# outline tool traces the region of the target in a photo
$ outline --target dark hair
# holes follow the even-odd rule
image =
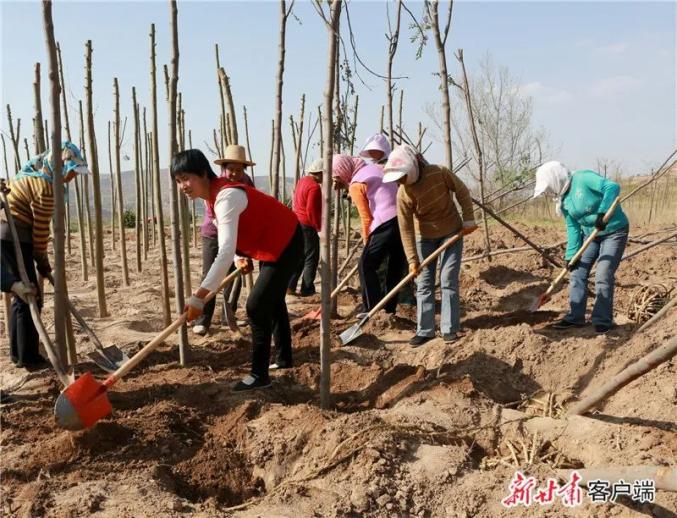
[[[211,168],[209,161],[201,151],[197,149],[189,149],[175,154],[172,158],[170,169],[170,174],[174,177],[178,174],[192,174],[203,177],[212,178],[217,177]]]

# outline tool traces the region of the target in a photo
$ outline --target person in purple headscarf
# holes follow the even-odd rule
[[[386,288],[387,292],[395,287],[404,276],[406,261],[397,220],[397,184],[383,183],[383,172],[380,166],[373,164],[366,164],[364,160],[346,155],[333,155],[332,172],[335,188],[347,190],[360,215],[362,226],[362,238],[365,245],[359,264],[359,270],[363,291],[363,311],[368,311],[377,305],[384,295],[377,271],[387,259]],[[387,313],[395,313],[398,300],[394,297],[383,307]],[[365,315],[361,313],[358,318]]]

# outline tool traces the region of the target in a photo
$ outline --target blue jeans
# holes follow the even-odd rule
[[[594,262],[597,260],[597,266],[595,278],[595,301],[591,317],[593,325],[611,326],[613,322],[613,301],[615,278],[615,274],[624,252],[628,237],[628,228],[624,228],[594,239],[582,255],[577,266],[571,273],[569,298],[570,310],[564,318],[567,321],[579,324],[585,323],[585,316],[587,300],[587,281]]]
[[[459,279],[463,243],[461,239],[441,253],[440,270],[441,296],[441,334],[456,333],[460,327]],[[435,286],[437,263],[437,259],[423,268],[416,281],[417,287],[417,336],[435,337]],[[417,243],[418,254],[422,262],[453,235],[440,238],[432,239],[418,238]]]

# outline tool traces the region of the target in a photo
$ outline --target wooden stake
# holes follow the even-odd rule
[[[243,106],[244,121],[245,127],[246,144],[247,148],[248,159],[252,162],[252,157],[251,153],[249,137],[248,126],[247,113],[246,106]],[[251,166],[251,174],[252,182],[255,187],[255,177],[254,166]]]
[[[95,254],[97,293],[99,313],[100,318],[108,316],[106,305],[103,260],[104,256],[103,249],[103,235],[102,212],[98,160],[98,152],[96,146],[96,140],[93,109],[92,72],[92,41],[87,39],[86,48],[86,73],[85,84],[87,111],[88,156],[92,177],[94,196],[96,233],[96,256]],[[86,209],[88,209],[88,198],[87,193],[85,197]],[[85,194],[87,191],[87,176],[85,176]]]
[[[160,250],[160,269],[162,292],[162,305],[164,321],[164,326],[169,326],[171,322],[171,318],[169,300],[167,262],[164,231],[164,224],[160,183],[160,173],[158,139],[157,93],[156,80],[155,43],[155,26],[151,23],[150,42],[151,92],[151,106],[152,132],[153,172],[154,204],[155,216],[157,219],[157,233]]]
[[[35,147],[34,151],[36,155],[41,153],[47,149],[46,142],[45,143],[41,98],[41,80],[40,63],[35,63],[35,79],[33,84],[34,92],[34,141]]]
[[[118,224],[120,236],[120,255],[121,261],[123,282],[124,286],[130,286],[127,258],[124,218],[124,204],[122,187],[120,146],[121,148],[120,131],[119,94],[118,80],[116,76],[113,81],[114,101],[114,138],[115,172],[115,176],[117,196],[117,208]]]
[[[10,134],[10,139],[11,139],[14,151],[15,163],[15,168],[18,172],[21,168],[21,164],[19,152],[19,148],[21,123],[21,119],[17,119],[17,124],[16,133],[14,130],[14,126],[12,120],[11,109],[9,103],[6,106],[8,122]]]
[[[134,159],[135,163],[134,172],[136,198],[135,227],[135,241],[136,263],[136,269],[137,273],[142,273],[141,248],[142,241],[141,230],[141,221],[142,217],[141,202],[142,195],[141,178],[142,174],[141,167],[140,131],[139,110],[136,97],[136,89],[132,86],[132,106],[134,113]]]

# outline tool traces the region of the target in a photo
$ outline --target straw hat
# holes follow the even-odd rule
[[[239,163],[251,166],[256,164],[246,159],[245,147],[238,145],[228,145],[225,150],[224,157],[216,160],[213,162],[217,165],[223,165],[229,163]]]

